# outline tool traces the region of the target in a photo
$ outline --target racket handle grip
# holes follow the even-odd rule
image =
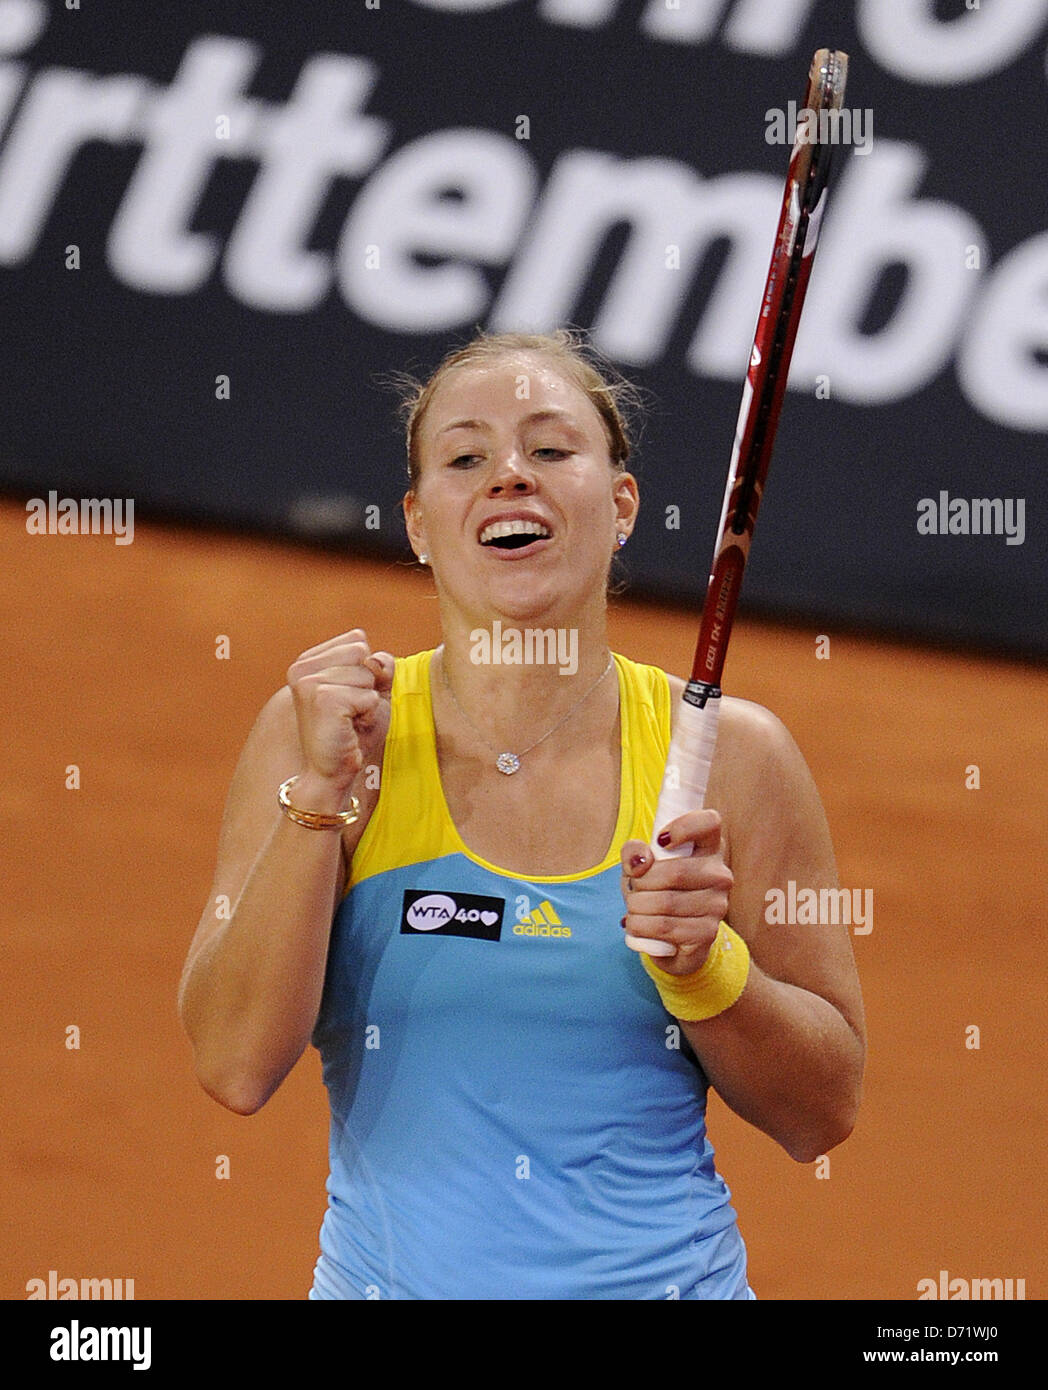
[[[679,816],[703,806],[716,743],[721,693],[718,688],[690,683],[681,701],[677,724],[667,757],[666,767],[654,820],[654,836]],[[676,947],[665,941],[634,936],[627,933],[624,939],[628,948],[656,957],[669,957],[676,954]],[[662,848],[656,842],[651,847],[655,859],[689,856],[693,850],[690,842],[671,850]],[[687,695],[696,691],[703,693],[692,701]]]

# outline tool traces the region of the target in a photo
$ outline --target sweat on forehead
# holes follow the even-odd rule
[[[574,431],[606,441],[610,451],[612,441],[608,426],[582,386],[555,364],[532,353],[527,359],[512,355],[489,362],[465,364],[446,370],[417,419],[417,441],[423,452],[434,446],[452,427],[485,429],[506,412],[515,419],[562,419]]]
[[[471,418],[519,406],[520,377],[528,379],[529,399],[537,409],[540,396],[544,408],[555,405],[570,412],[588,434],[596,418],[601,424],[611,467],[623,470],[632,451],[631,429],[624,408],[642,408],[638,391],[608,363],[601,362],[576,329],[559,328],[548,334],[493,333],[480,331],[466,346],[452,350],[426,381],[420,381],[406,373],[394,373],[391,382],[401,391],[400,412],[406,434],[409,487],[418,484],[423,443],[427,452],[435,434],[452,418]],[[473,408],[469,406],[470,386],[487,380],[499,383],[494,398],[482,399],[482,410],[475,391]],[[442,419],[432,421],[428,418],[436,401]]]
[[[471,363],[449,369],[436,386],[426,411],[428,432],[442,427],[445,415],[448,419],[460,415],[459,405],[467,405],[473,399],[497,408],[523,406],[533,401],[537,408],[548,407],[565,411],[598,422],[600,418],[582,387],[556,364],[532,355],[527,359],[509,356],[486,363]]]

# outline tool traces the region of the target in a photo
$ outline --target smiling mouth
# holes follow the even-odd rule
[[[551,539],[550,530],[540,523],[530,521],[514,520],[515,521],[493,523],[484,529],[479,538],[481,546],[503,550],[517,550],[528,546],[539,540]]]

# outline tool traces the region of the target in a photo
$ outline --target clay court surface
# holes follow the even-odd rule
[[[199,1089],[174,1004],[181,964],[209,891],[221,812],[234,763],[255,715],[301,650],[360,624],[375,644],[402,655],[440,641],[430,580],[400,564],[363,562],[266,542],[136,523],[133,545],[108,537],[27,535],[22,503],[0,504],[3,634],[3,996],[0,1297],[22,1300],[33,1277],[134,1278],[136,1299],[305,1299],[325,1203],[327,1108],[316,1054],[310,1050],[266,1107],[249,1119],[225,1111]],[[862,1118],[850,1141],[830,1154],[828,1177],[799,1165],[711,1094],[709,1128],[750,1251],[750,1282],[761,1299],[915,1299],[921,1278],[1025,1278],[1028,1300],[1046,1296],[1043,1184],[1048,1125],[1045,1079],[1045,807],[1048,677],[1043,669],[902,647],[833,632],[828,660],[816,660],[816,630],[741,622],[734,635],[725,689],[773,708],[793,732],[819,783],[835,839],[842,886],[873,890],[873,931],[852,937],[865,994],[870,1050]],[[686,676],[694,640],[694,615],[619,602],[612,613],[612,645],[624,654]],[[229,637],[229,660],[214,655],[220,635]],[[71,764],[79,768],[80,790],[65,787]],[[79,1050],[65,1046],[72,1025],[80,1030]],[[981,786],[965,787],[973,764]]]

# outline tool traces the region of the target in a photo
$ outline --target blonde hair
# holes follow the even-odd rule
[[[419,433],[423,417],[438,386],[454,370],[489,365],[502,357],[525,352],[537,353],[547,358],[564,376],[583,391],[601,416],[608,440],[610,465],[623,471],[634,446],[630,412],[643,409],[642,392],[607,363],[585,339],[579,329],[560,328],[548,334],[492,333],[481,330],[464,346],[450,351],[425,383],[406,373],[393,373],[384,380],[400,392],[398,413],[406,435],[407,471],[411,489],[416,489],[420,476]]]

